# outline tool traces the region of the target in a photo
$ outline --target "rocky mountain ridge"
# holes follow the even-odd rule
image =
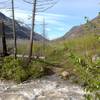
[[[22,26],[16,19],[15,21],[16,31],[16,35],[18,39],[29,39],[30,35],[30,28],[25,26]],[[12,27],[12,19],[8,17],[7,16],[0,12],[0,20],[2,20],[5,24],[5,30],[6,38],[13,38]],[[41,35],[37,33],[35,33],[33,37],[33,40],[41,41],[42,40],[48,40],[46,39]]]

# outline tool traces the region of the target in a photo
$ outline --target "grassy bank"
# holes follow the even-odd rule
[[[57,63],[62,67],[65,72],[65,70],[69,72],[71,73],[69,74],[76,76],[73,80],[75,82],[83,84],[84,88],[85,86],[85,91],[88,92],[92,93],[97,96],[97,98],[95,96],[95,100],[100,100],[100,94],[99,94],[96,92],[100,90],[100,45],[100,36],[92,34],[90,35],[86,35],[82,37],[72,39],[68,40],[67,40],[56,42],[53,43],[55,48],[55,49],[50,55],[48,58],[48,60],[52,62]],[[94,100],[94,98],[89,95],[87,96],[88,100]],[[97,59],[96,57],[94,61],[93,58],[96,56],[95,55],[99,58]]]

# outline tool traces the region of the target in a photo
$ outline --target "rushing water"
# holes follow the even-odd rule
[[[84,93],[83,89],[81,87],[71,83],[67,81],[64,81],[58,77],[54,75],[50,76],[47,76],[43,78],[35,80],[30,80],[32,81],[22,83],[20,84],[8,83],[0,82],[0,100],[84,100],[84,96],[83,98]]]

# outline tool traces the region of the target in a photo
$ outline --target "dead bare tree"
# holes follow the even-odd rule
[[[13,17],[12,22],[13,33],[14,41],[14,57],[16,60],[17,51],[17,47],[16,34],[15,24],[15,20],[14,7],[14,0],[12,0],[11,4],[12,2],[12,19]]]
[[[31,1],[27,0],[22,0],[25,2],[29,4],[32,4],[33,8],[32,13],[32,25],[30,37],[30,42],[29,46],[30,44],[29,51],[29,63],[31,60],[32,53],[33,47],[32,49],[33,45],[33,38],[35,31],[34,32],[35,28],[35,17],[36,13],[43,12],[49,9],[54,6],[57,2],[59,0],[29,0]]]
[[[14,7],[15,9],[14,4],[14,0],[3,0],[5,1],[1,1],[0,4],[4,7],[0,7],[0,9],[2,9],[11,10],[12,14],[12,28],[13,32],[14,44],[14,58],[16,59],[17,52],[17,48],[16,35],[15,22],[15,16]],[[12,7],[7,7],[6,3],[7,4],[10,4],[11,6]],[[6,6],[6,7],[5,8],[5,6]],[[6,22],[5,21],[5,23],[6,23]]]
[[[4,32],[5,28],[4,30],[5,26],[4,28],[4,22],[2,21],[0,21],[0,31],[2,39],[2,45],[3,49],[2,47],[3,51],[3,55],[4,57],[7,56],[7,48],[5,35],[5,30]]]

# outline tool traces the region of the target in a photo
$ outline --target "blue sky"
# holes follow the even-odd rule
[[[39,24],[42,24],[43,18],[44,17],[45,17],[46,25],[47,23],[46,28],[46,33],[48,38],[51,39],[57,38],[64,35],[70,28],[76,25],[84,24],[82,23],[86,22],[84,20],[84,16],[86,16],[90,18],[91,19],[97,16],[98,12],[100,12],[100,0],[58,0],[58,3],[53,7],[47,11],[43,13],[38,13],[38,15],[36,17],[36,26],[35,28],[36,32],[41,33],[42,33],[42,26]],[[16,7],[15,12],[16,19],[23,21],[25,22],[23,23],[31,24],[31,9],[32,9],[31,5],[25,3],[24,4],[22,0],[15,0]],[[2,9],[1,11],[8,16],[11,16],[11,12],[9,11],[4,10]],[[10,7],[10,2],[6,3],[5,5],[6,8],[8,5],[8,3]],[[6,1],[4,0],[0,0],[0,2],[2,1]],[[4,6],[0,4],[0,7]],[[11,0],[7,0],[9,1]]]

